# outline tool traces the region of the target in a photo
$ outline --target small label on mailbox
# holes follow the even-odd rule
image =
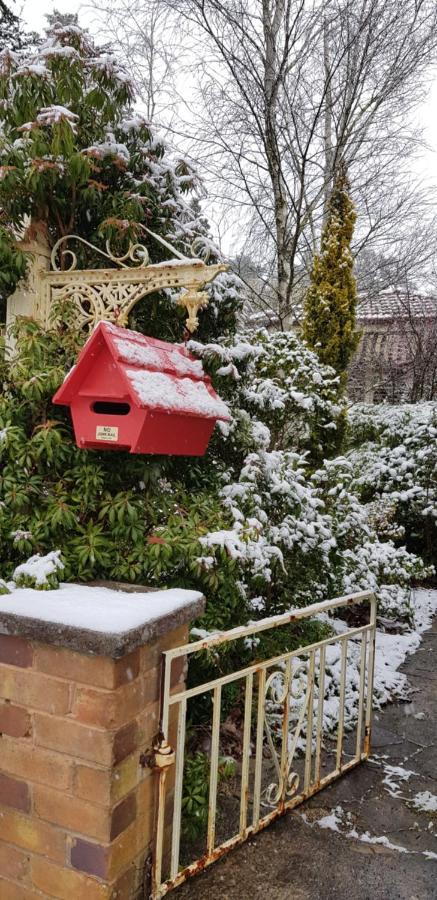
[[[96,440],[105,441],[118,441],[118,427],[106,426],[96,426]]]

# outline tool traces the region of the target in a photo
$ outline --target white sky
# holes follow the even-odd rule
[[[429,148],[422,152],[421,156],[414,164],[414,169],[421,177],[425,183],[432,182],[437,187],[437,76],[430,86],[427,100],[417,112],[417,121],[420,128],[424,128],[424,136]],[[62,12],[80,12],[80,18],[83,24],[89,24],[91,0],[54,0],[25,0],[21,3],[17,0],[11,0],[10,5],[18,11],[21,7],[23,18],[30,28],[39,31],[43,29],[45,24],[45,14],[50,12],[55,8]]]

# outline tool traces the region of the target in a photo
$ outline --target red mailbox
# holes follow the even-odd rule
[[[227,407],[214,390],[201,362],[193,357],[183,345],[170,344],[102,321],[97,326],[80,353],[77,362],[53,398],[53,403],[71,406],[76,443],[80,448],[128,450],[132,453],[182,455],[204,455],[217,420],[228,421],[230,417]]]

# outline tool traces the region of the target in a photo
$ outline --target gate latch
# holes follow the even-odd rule
[[[164,769],[173,765],[175,761],[175,752],[169,743],[164,739],[163,735],[159,735],[154,744],[151,752],[141,754],[140,759],[140,764],[143,768]]]

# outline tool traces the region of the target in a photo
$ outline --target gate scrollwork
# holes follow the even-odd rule
[[[267,741],[278,780],[268,785],[264,792],[264,804],[274,807],[281,802],[297,793],[300,782],[299,773],[294,770],[294,759],[304,720],[309,706],[311,686],[308,669],[308,660],[302,660],[293,668],[290,660],[285,670],[276,670],[268,676],[265,686],[265,706],[264,725]],[[281,753],[279,756],[275,740],[276,735],[271,726],[271,719],[266,705],[282,706],[282,738]],[[290,729],[290,717],[295,705],[299,709],[296,725]]]

